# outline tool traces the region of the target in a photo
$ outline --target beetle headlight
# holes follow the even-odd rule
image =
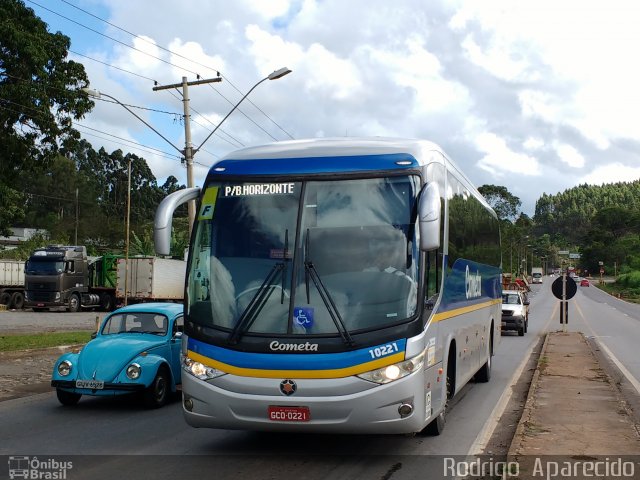
[[[72,364],[69,360],[64,360],[58,364],[57,370],[59,375],[64,376],[68,376],[70,373],[72,369]]]
[[[126,371],[126,375],[129,379],[134,380],[138,379],[140,377],[141,371],[141,367],[140,365],[136,363],[132,363],[127,367]]]
[[[357,375],[360,378],[380,384],[386,384],[409,375],[421,369],[424,366],[425,352],[424,350],[422,353],[407,360],[374,370]]]
[[[226,374],[226,373],[215,368],[209,367],[186,356],[183,357],[182,367],[186,372],[202,380],[207,380],[215,378]]]

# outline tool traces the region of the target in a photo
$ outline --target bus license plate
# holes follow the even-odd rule
[[[300,422],[305,422],[310,421],[310,411],[308,407],[294,406],[296,407],[282,406],[268,406],[268,415],[270,420],[275,421]]]
[[[97,390],[100,389],[104,389],[104,383],[103,381],[91,380],[76,380],[76,388],[81,388]]]

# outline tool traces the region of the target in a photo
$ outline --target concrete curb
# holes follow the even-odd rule
[[[520,445],[520,440],[525,434],[525,424],[530,420],[533,409],[534,399],[540,376],[540,362],[546,352],[550,333],[547,333],[539,356],[535,371],[532,378],[523,412],[507,454],[507,461],[515,461],[519,453]]]

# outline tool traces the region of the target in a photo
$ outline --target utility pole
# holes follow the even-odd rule
[[[185,149],[182,151],[186,165],[187,173],[187,187],[194,187],[193,164],[193,156],[194,154],[191,136],[188,87],[198,85],[222,81],[222,78],[219,76],[214,78],[199,80],[188,82],[186,77],[182,77],[182,82],[180,83],[162,86],[154,86],[152,91],[156,91],[182,87],[183,108],[184,114],[185,138]],[[195,218],[195,200],[189,200],[188,205],[189,233],[191,233]]]

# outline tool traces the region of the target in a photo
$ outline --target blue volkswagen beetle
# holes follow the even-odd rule
[[[103,320],[93,339],[78,353],[66,353],[57,360],[54,366],[51,385],[56,388],[58,400],[64,405],[75,405],[83,395],[110,396],[141,392],[146,406],[150,408],[162,407],[181,381],[180,346],[184,323],[182,305],[173,303],[146,303],[126,306],[113,312]]]

